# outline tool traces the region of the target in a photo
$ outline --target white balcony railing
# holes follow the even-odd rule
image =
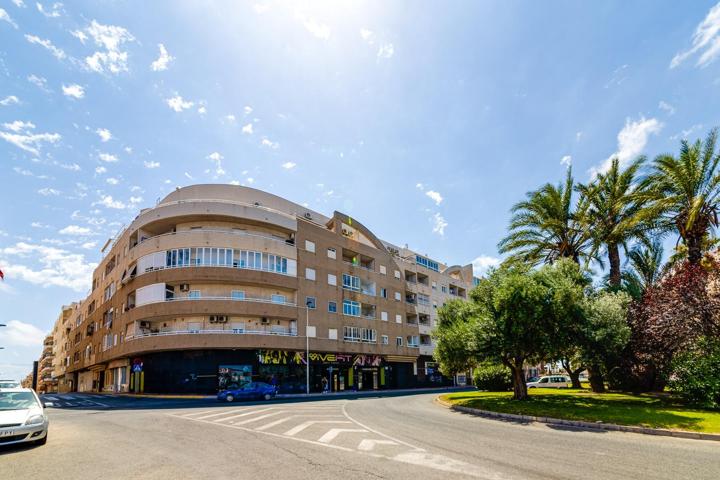
[[[194,235],[208,233],[217,233],[238,236],[244,236],[258,238],[279,242],[294,247],[294,243],[291,243],[287,240],[271,235],[253,232],[238,230],[208,229],[195,229],[191,230],[184,230],[173,232],[169,232],[157,235],[146,237],[142,237],[134,247],[149,240],[168,236],[189,235]]]
[[[279,329],[275,326],[274,328],[260,329],[251,329],[239,328],[222,330],[218,329],[184,330],[171,330],[155,332],[142,332],[124,337],[126,342],[136,339],[151,337],[159,337],[181,335],[197,335],[201,334],[222,335],[265,335],[288,336],[298,336],[297,329],[293,329],[287,328]]]
[[[206,300],[217,301],[255,302],[260,303],[280,305],[292,307],[297,307],[296,303],[278,301],[268,298],[243,298],[223,296],[205,296],[191,297],[178,297],[163,299],[152,300],[142,303],[136,304],[135,308],[149,304],[169,302],[192,301],[202,301]]]

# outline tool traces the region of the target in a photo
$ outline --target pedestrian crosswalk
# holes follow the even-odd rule
[[[113,398],[113,395],[88,394],[82,393],[73,393],[71,394],[45,394],[40,396],[42,401],[48,403],[52,403],[52,408],[109,408],[110,406],[107,402],[108,398]]]
[[[237,408],[220,407],[210,410],[197,411],[186,409],[172,412],[167,415],[183,420],[205,424],[210,428],[224,427],[260,435],[267,435],[365,455],[370,455],[390,460],[453,473],[458,473],[481,478],[495,478],[467,463],[427,451],[426,449],[401,440],[364,424],[349,415],[346,407],[348,401],[326,401],[318,402],[277,404],[272,406],[254,405]]]

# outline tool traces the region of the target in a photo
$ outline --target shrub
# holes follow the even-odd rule
[[[474,384],[479,390],[496,391],[508,391],[512,389],[512,376],[510,371],[506,366],[495,364],[480,364],[474,371]]]
[[[720,408],[720,339],[702,338],[694,348],[676,356],[672,364],[672,373],[669,384],[670,388],[681,395],[688,403],[707,408]]]

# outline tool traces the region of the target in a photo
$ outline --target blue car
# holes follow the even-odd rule
[[[277,387],[263,382],[250,382],[241,387],[228,389],[220,391],[217,395],[218,401],[232,402],[236,400],[263,399],[268,400],[274,398],[277,392]]]

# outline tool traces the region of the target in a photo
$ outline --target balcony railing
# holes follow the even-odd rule
[[[138,271],[135,275],[129,276],[129,280],[147,273],[163,270],[194,267],[199,268],[207,267],[222,268],[231,268],[245,270],[263,271],[291,277],[295,277],[297,276],[286,272],[279,271],[276,269],[257,267],[240,266],[234,261],[232,265],[222,264],[198,264],[192,261],[189,263],[184,265],[164,266],[149,268],[142,272]],[[187,247],[191,249],[196,247]],[[225,247],[217,247],[221,249]],[[288,260],[294,260],[293,258]]]
[[[264,335],[287,336],[298,336],[297,329],[284,328],[280,329],[273,327],[265,329],[247,329],[241,328],[222,330],[217,329],[185,330],[174,330],[142,333],[137,333],[133,335],[129,335],[124,338],[126,342],[136,339],[150,337],[159,337],[179,335],[197,335],[201,334],[222,335]]]
[[[374,268],[367,267],[362,265],[363,264],[351,262],[346,260],[343,260],[343,263],[355,267],[360,268],[367,271],[373,272],[375,271]]]
[[[206,229],[205,229],[194,229],[190,230],[184,230],[173,232],[169,232],[148,237],[142,237],[132,248],[145,242],[146,241],[162,237],[171,236],[191,234],[216,233],[261,238],[274,241],[288,245],[293,246],[295,245],[288,240],[279,238],[275,236],[260,233],[250,232],[239,230]]]
[[[223,296],[200,296],[198,297],[176,297],[164,299],[153,300],[140,304],[136,304],[135,308],[150,304],[168,302],[191,301],[202,301],[204,300],[219,301],[254,302],[261,303],[281,305],[285,306],[296,307],[296,303],[278,301],[268,298],[243,298]]]

